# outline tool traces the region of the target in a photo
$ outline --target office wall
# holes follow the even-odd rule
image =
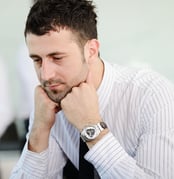
[[[0,59],[4,61],[8,72],[9,83],[10,91],[10,95],[12,106],[14,106],[14,111],[16,110],[15,108],[17,99],[18,87],[19,87],[18,83],[18,79],[16,75],[15,66],[16,61],[17,59],[17,55],[19,52],[20,45],[22,44],[24,40],[23,36],[23,32],[25,21],[30,4],[30,0],[20,0],[6,1],[0,0],[0,55]]]
[[[102,44],[101,46],[101,50],[103,57],[111,61],[122,64],[126,64],[140,66],[149,66],[163,74],[169,78],[174,81],[174,16],[174,1],[170,0],[164,0],[166,1],[158,0],[131,0],[133,1],[125,0],[120,1],[116,0],[109,0],[105,1],[99,0],[95,0],[98,5],[99,17],[99,37]]]
[[[120,1],[116,0],[95,0],[97,8],[99,23],[98,22],[99,38],[101,45],[100,51],[101,53],[101,57],[106,60],[121,64],[140,66],[149,66],[163,74],[168,78],[174,81],[174,28],[174,1],[170,0],[132,0],[124,0]],[[22,0],[4,1],[0,0],[0,55],[3,56],[9,69],[11,81],[12,90],[17,90],[17,80],[15,77],[15,73],[14,66],[18,50],[24,39],[23,36],[23,30],[26,17],[30,6],[30,2],[26,0]]]
[[[30,2],[27,0],[20,0],[6,1],[0,0],[0,55],[4,57],[7,63],[10,63],[8,64],[13,65],[15,62],[16,54],[19,47],[19,46],[23,40],[23,30],[25,21],[29,7]]]

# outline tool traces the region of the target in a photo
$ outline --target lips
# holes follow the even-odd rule
[[[56,84],[52,85],[49,85],[45,87],[48,88],[50,90],[54,90],[60,87],[62,84]]]

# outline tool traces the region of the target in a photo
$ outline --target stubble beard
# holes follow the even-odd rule
[[[78,86],[80,83],[85,81],[86,80],[86,77],[84,77],[85,79],[81,79],[81,81],[79,81],[79,83],[73,86],[69,86],[65,83],[60,80],[48,81],[43,82],[42,85],[49,98],[56,103],[60,104],[61,100],[65,97],[66,97],[67,94],[71,92],[73,87]],[[64,89],[60,91],[61,90],[57,91],[59,90],[48,90],[47,87],[48,86],[51,84],[56,84],[58,83],[66,86],[65,87]],[[86,66],[86,61],[84,57],[82,60],[84,66],[85,64]]]
[[[68,87],[63,91],[52,90],[50,91],[45,88],[44,89],[50,99],[56,103],[58,103],[59,104],[64,97],[71,91],[72,87]]]

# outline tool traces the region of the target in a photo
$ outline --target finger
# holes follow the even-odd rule
[[[92,78],[92,74],[90,70],[89,70],[86,81],[86,83],[92,86],[94,86],[94,83]]]
[[[61,105],[60,104],[56,104],[55,111],[55,113],[59,113],[57,112],[61,111]]]

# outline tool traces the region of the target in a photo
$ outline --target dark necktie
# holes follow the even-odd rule
[[[88,151],[89,150],[85,142],[84,143],[80,137],[80,142],[79,157],[79,179],[94,179],[94,169],[93,165],[86,160],[85,161],[84,156]]]
[[[63,174],[65,179],[96,179],[100,179],[100,178],[97,172],[94,168],[92,164],[91,164],[87,161],[84,158],[84,156],[87,152],[89,150],[86,144],[86,143],[83,142],[81,138],[80,139],[79,156],[79,171],[77,170],[70,160],[68,160],[66,166],[64,167]]]

